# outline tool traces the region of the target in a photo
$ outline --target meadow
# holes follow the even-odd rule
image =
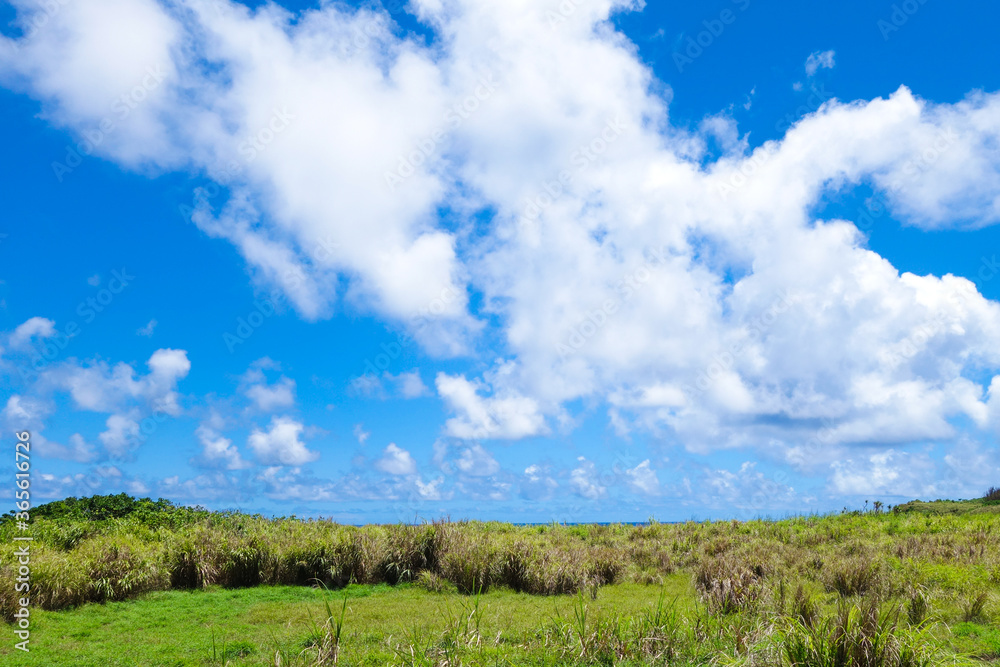
[[[983,665],[1000,661],[1000,495],[993,490],[984,500],[909,504],[897,507],[773,521],[520,526],[487,522],[436,522],[419,525],[345,526],[322,520],[277,519],[192,509],[118,496],[66,501],[37,509],[31,522],[31,653],[15,652],[13,634],[0,648],[0,664],[97,666],[126,665],[612,665],[616,664],[905,667],[920,665]],[[0,612],[9,623],[17,606],[16,563],[9,547],[0,558]],[[0,538],[8,544],[21,532],[10,518],[0,523]]]

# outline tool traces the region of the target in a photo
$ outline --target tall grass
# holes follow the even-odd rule
[[[476,522],[438,522],[421,525],[344,526],[331,522],[198,513],[189,522],[147,523],[131,517],[94,521],[42,518],[33,523],[32,602],[50,610],[90,603],[126,599],[154,590],[271,585],[325,585],[335,589],[353,582],[400,584],[414,581],[431,590],[456,590],[469,595],[499,587],[537,595],[596,595],[601,586],[620,582],[659,583],[677,575],[691,579],[709,614],[721,617],[752,612],[789,581],[794,586],[781,597],[807,628],[816,617],[812,592],[823,590],[847,600],[873,595],[883,598],[922,586],[944,586],[943,596],[993,585],[992,575],[1000,582],[1000,533],[992,514],[931,516],[918,514],[846,515],[766,521],[594,526],[524,526]],[[0,552],[0,613],[9,620],[18,597],[14,584],[17,564],[11,549]],[[916,599],[907,612],[912,624],[929,613]],[[969,617],[988,615],[988,603],[969,600]],[[940,567],[959,568],[968,574],[953,582],[943,577]],[[15,527],[0,523],[0,539],[10,543]]]
[[[841,603],[838,613],[821,624],[807,625],[794,620],[789,630],[779,639],[790,667],[926,667],[933,664],[933,653],[924,635],[919,632],[908,632],[900,627],[898,610],[881,612],[878,597],[871,596],[856,604]]]

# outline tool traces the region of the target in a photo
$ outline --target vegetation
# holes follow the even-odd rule
[[[902,509],[769,521],[626,525],[518,526],[503,523],[461,522],[356,527],[315,520],[278,519],[175,508],[167,502],[114,498],[70,500],[32,517],[32,652],[25,665],[297,665],[620,664],[903,667],[912,665],[981,664],[1000,659],[997,599],[1000,592],[1000,519],[981,502],[962,514]],[[7,549],[0,558],[0,611],[9,620],[15,608],[15,561]],[[140,633],[143,642],[119,658],[121,633]],[[18,527],[10,520],[0,523],[0,538],[10,541]],[[0,655],[11,655],[12,646],[0,646]]]
[[[31,514],[32,518],[99,521],[133,517],[145,525],[169,522],[177,523],[205,517],[210,513],[202,508],[191,508],[174,505],[171,501],[160,498],[156,502],[148,498],[136,499],[124,493],[114,495],[99,495],[83,498],[72,497],[38,506],[32,509]],[[15,511],[11,511],[0,517],[0,523],[10,523],[14,521]]]

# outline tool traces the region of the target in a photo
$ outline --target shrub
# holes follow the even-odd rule
[[[218,570],[218,583],[228,588],[235,588],[252,587],[261,584],[265,567],[268,561],[269,551],[267,545],[263,544],[256,538],[244,538],[235,541],[224,548],[221,565]]]
[[[498,577],[498,582],[518,592],[529,591],[532,587],[532,580],[529,571],[532,561],[536,559],[531,545],[523,541],[517,541],[505,547],[500,557]]]
[[[962,607],[962,620],[965,622],[972,622],[985,620],[985,613],[986,607],[989,601],[989,594],[983,590],[977,595],[965,601]]]
[[[455,586],[443,578],[433,572],[425,570],[420,573],[416,580],[417,585],[431,593],[444,593],[455,589]]]
[[[205,588],[216,583],[221,563],[221,537],[217,530],[212,528],[205,523],[186,531],[177,537],[167,546],[166,565],[172,588],[183,589]]]
[[[919,626],[925,621],[929,613],[929,603],[926,595],[923,589],[918,587],[911,592],[906,604],[906,610],[909,623],[914,626]]]
[[[876,592],[880,589],[882,582],[882,569],[878,562],[871,561],[863,557],[855,557],[850,559],[834,563],[827,571],[824,583],[828,591],[836,592],[842,597],[860,596],[872,592]]]
[[[415,579],[419,572],[425,569],[436,569],[439,549],[437,530],[435,526],[420,526],[398,525],[390,528],[381,549],[381,555],[375,568],[375,578],[393,585]]]
[[[820,608],[811,595],[806,592],[803,586],[799,584],[792,599],[791,608],[791,615],[795,618],[804,626],[808,628],[813,628],[820,617]]]
[[[874,598],[867,598],[859,605],[847,605],[842,602],[837,615],[824,623],[811,628],[797,621],[779,638],[788,664],[794,667],[925,667],[932,664],[932,658],[922,635],[906,635],[898,630],[898,619],[896,615],[880,613],[878,601]]]
[[[92,539],[79,548],[85,553],[88,564],[87,571],[92,600],[100,602],[107,601],[121,601],[147,591],[165,588],[167,579],[161,567],[161,557],[158,549],[137,540],[118,539],[109,543],[100,540]]]
[[[695,583],[710,613],[726,615],[755,609],[763,591],[762,583],[765,573],[763,566],[747,559],[733,556],[705,559],[698,566],[695,576]]]

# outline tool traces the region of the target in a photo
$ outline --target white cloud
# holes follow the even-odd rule
[[[660,494],[660,484],[656,473],[650,466],[650,462],[648,458],[635,467],[626,471],[629,487],[635,492],[645,496],[655,496]]]
[[[15,350],[25,349],[30,344],[33,339],[44,339],[56,335],[55,322],[46,318],[40,317],[32,317],[17,327],[10,335],[8,339],[8,343],[9,347]]]
[[[0,415],[0,422],[8,432],[30,431],[33,451],[41,457],[62,459],[80,462],[89,462],[96,457],[93,447],[77,432],[69,436],[69,446],[50,440],[44,435],[45,421],[53,412],[53,405],[40,399],[15,394],[9,397]]]
[[[354,426],[353,433],[359,444],[364,445],[370,436],[370,432],[364,431],[363,424],[359,423]]]
[[[419,496],[422,500],[440,500],[446,498],[446,495],[442,492],[441,487],[444,481],[444,477],[439,477],[426,483],[419,479],[413,480]]]
[[[196,429],[196,435],[202,447],[202,459],[207,465],[223,467],[228,470],[237,470],[249,467],[249,463],[243,460],[238,448],[232,443],[231,439],[223,437],[219,432],[208,423],[203,423]]]
[[[595,500],[605,496],[608,489],[601,484],[596,466],[593,462],[587,460],[581,456],[578,460],[579,465],[571,471],[569,484],[572,490],[578,495],[586,499]]]
[[[41,408],[26,402],[24,398],[18,395],[12,395],[8,400],[4,408],[3,415],[4,419],[11,423],[18,421],[28,422],[36,420],[42,415],[43,411]]]
[[[409,372],[399,374],[393,378],[397,385],[398,391],[401,396],[406,399],[413,399],[429,395],[430,391],[422,380],[418,371],[414,370]]]
[[[399,447],[391,442],[385,449],[381,458],[375,462],[376,469],[391,475],[401,476],[412,475],[416,473],[416,462],[408,451]]]
[[[283,376],[273,384],[262,383],[249,385],[245,391],[246,396],[251,399],[258,410],[265,412],[270,412],[295,406],[295,382],[287,377]]]
[[[174,416],[180,414],[179,397],[176,391],[176,383],[190,372],[190,363],[184,350],[160,349],[153,353],[147,362],[149,373],[136,378],[135,369],[128,364],[120,363],[111,368],[103,361],[94,362],[89,365],[82,365],[73,360],[46,370],[40,379],[39,383],[68,391],[78,408],[100,412],[114,412],[130,401],[143,401],[153,410],[159,410]]]
[[[812,77],[820,68],[831,69],[835,66],[835,52],[832,50],[822,51],[818,51],[809,55],[805,64],[805,69],[807,76]]]
[[[100,434],[99,438],[107,451],[113,456],[123,456],[130,450],[140,434],[140,425],[132,416],[121,414],[113,414],[106,420],[106,430]]]
[[[264,357],[253,362],[241,378],[240,390],[249,399],[256,410],[263,412],[272,412],[293,407],[295,403],[295,394],[296,386],[295,381],[281,374],[273,383],[268,383],[266,371],[280,371],[282,366],[268,357]]]
[[[829,438],[822,452],[865,443],[894,449],[930,438],[952,440],[966,418],[979,430],[995,422],[981,374],[1000,368],[1000,307],[964,278],[904,274],[867,247],[866,230],[891,218],[922,228],[975,229],[1000,222],[1000,94],[975,92],[956,104],[928,103],[903,86],[887,98],[846,103],[831,99],[778,138],[750,151],[746,133],[726,117],[711,117],[692,131],[670,126],[667,102],[633,48],[606,20],[627,3],[602,0],[577,6],[572,19],[551,30],[543,7],[525,0],[422,0],[412,6],[440,35],[431,48],[395,35],[385,14],[328,4],[294,17],[273,5],[254,11],[228,3],[95,0],[67,5],[14,55],[11,39],[1,39],[0,77],[43,101],[49,120],[81,136],[108,114],[107,102],[138,86],[151,67],[162,68],[163,79],[95,152],[131,169],[198,171],[229,185],[232,198],[193,216],[204,233],[226,239],[243,254],[257,282],[284,290],[304,318],[323,317],[337,301],[402,323],[434,354],[476,350],[470,338],[489,321],[506,357],[477,378],[441,373],[436,389],[453,414],[444,431],[457,439],[522,438],[545,433],[550,419],[567,425],[566,406],[577,401],[609,403],[615,427],[660,432],[694,450],[754,446],[790,456],[821,427]],[[73,395],[80,406],[107,407],[142,384],[127,367],[74,376]],[[844,214],[848,220],[814,219],[826,194],[872,183],[877,207]],[[474,223],[439,224],[436,211],[443,202]],[[834,64],[833,51],[810,55],[808,74]],[[420,161],[403,181],[389,188],[385,174]],[[476,317],[469,313],[469,289],[482,296]],[[261,150],[240,142],[253,135],[270,138]],[[20,21],[40,8],[24,3]],[[723,156],[710,160],[709,145],[720,146]],[[242,167],[237,175],[225,173],[230,160]]]
[[[319,453],[307,449],[300,437],[305,426],[289,417],[272,417],[268,431],[256,429],[249,436],[248,443],[260,462],[267,465],[274,465],[297,466],[312,462],[319,458]]]
[[[941,457],[935,456],[929,447],[907,450],[891,448],[886,450],[868,449],[846,453],[842,460],[832,462],[829,489],[831,493],[867,498],[872,500],[889,498],[897,500],[980,497],[987,488],[995,485],[1000,466],[1000,454],[994,449],[962,437]]]
[[[436,381],[438,393],[458,416],[447,421],[446,432],[451,436],[462,439],[496,438],[505,439],[517,439],[546,432],[545,422],[536,401],[529,397],[509,394],[484,398],[478,395],[478,387],[463,376],[452,376],[439,372]]]
[[[149,373],[138,377],[132,365],[121,363],[111,366],[103,361],[79,362],[75,359],[51,365],[43,371],[29,389],[37,397],[36,406],[56,392],[63,391],[68,392],[76,408],[110,415],[106,421],[106,429],[98,437],[108,453],[114,456],[123,456],[141,444],[166,418],[179,416],[183,412],[176,384],[190,372],[190,363],[184,350],[161,349],[154,352],[147,362]],[[85,455],[78,447],[68,451],[53,443],[52,455],[67,458],[78,458]]]
[[[426,168],[443,163],[444,149],[432,154],[402,188],[390,189],[384,173],[397,169],[439,125],[448,128],[442,108],[451,95],[430,51],[393,37],[386,14],[332,5],[303,13],[293,24],[287,11],[271,5],[252,12],[240,4],[185,2],[167,7],[152,0],[99,0],[61,8],[33,38],[21,40],[16,58],[4,57],[0,75],[50,103],[52,120],[84,136],[108,117],[116,123],[93,152],[127,165],[163,169],[192,166],[230,183],[234,197],[218,214],[200,210],[193,219],[205,232],[236,244],[259,280],[282,286],[305,317],[327,314],[337,292],[338,272],[354,278],[345,296],[360,305],[409,322],[424,315],[468,327],[453,236],[427,224],[447,184]],[[119,118],[107,101],[133,96],[138,86],[142,99]],[[44,8],[25,3],[19,16],[23,22]],[[206,59],[227,72],[226,82],[202,66]],[[432,307],[445,291],[455,295],[440,311]],[[257,228],[263,216],[278,226],[271,230]],[[12,41],[4,37],[1,47],[12,51]],[[249,43],[261,44],[262,51],[247,50]],[[261,186],[275,194],[263,198]],[[130,25],[125,34],[113,26]]]
[[[500,466],[493,456],[479,444],[475,444],[471,446],[463,449],[455,464],[459,471],[467,475],[477,477],[488,477],[494,475],[500,470]]]

